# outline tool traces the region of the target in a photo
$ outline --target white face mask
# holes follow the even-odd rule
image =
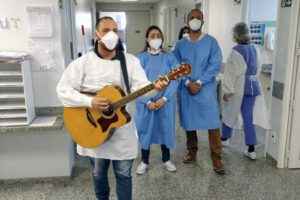
[[[107,34],[102,37],[100,35],[96,30],[97,35],[100,37],[101,41],[105,46],[108,50],[113,50],[116,46],[118,43],[118,36],[115,32],[111,31],[107,33]]]
[[[182,36],[187,38],[189,35],[188,33],[184,33]]]
[[[149,43],[150,47],[155,48],[153,49],[158,50],[160,47],[162,43],[162,39],[152,39]]]
[[[195,32],[201,29],[203,22],[200,20],[195,18],[193,19],[189,22],[189,26],[191,30],[195,31]]]

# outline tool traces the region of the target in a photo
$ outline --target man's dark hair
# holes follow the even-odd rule
[[[188,13],[187,20],[189,20],[190,13],[193,11],[197,11],[200,12],[200,13],[202,17],[202,21],[204,19],[203,12],[200,10],[196,8],[194,9],[193,9]]]
[[[101,17],[101,18],[97,20],[95,27],[97,31],[99,25],[101,21],[105,19],[109,19],[113,21],[115,20],[113,18],[108,16],[103,16],[105,17]]]

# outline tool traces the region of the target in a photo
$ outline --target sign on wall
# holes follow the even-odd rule
[[[36,6],[27,6],[26,9],[27,18],[28,32],[29,37],[34,38],[46,38],[53,37],[53,27],[52,10],[51,6],[44,6],[40,7]]]
[[[250,25],[251,38],[250,42],[254,44],[256,46],[262,48],[260,47],[264,46],[264,42],[265,26],[265,22],[251,22]]]
[[[291,7],[292,1],[293,0],[281,0],[281,7]]]
[[[26,14],[28,33],[29,38],[30,36],[29,45],[29,49],[31,57],[31,67],[32,71],[51,71],[55,70],[55,49],[54,28],[53,13],[51,5],[42,6],[28,5],[26,7]]]

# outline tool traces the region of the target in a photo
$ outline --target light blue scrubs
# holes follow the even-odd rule
[[[138,135],[142,150],[143,149],[149,149],[151,144],[163,144],[170,148],[174,148],[175,117],[175,94],[177,90],[178,85],[178,81],[171,81],[165,91],[159,93],[155,96],[150,98],[138,98],[136,101],[136,113],[135,118]],[[140,61],[141,65],[144,69],[146,73],[148,80],[153,82],[158,79],[158,75],[166,75],[172,70],[170,69],[176,68],[179,63],[178,62],[174,55],[168,52],[162,52],[157,55],[152,55],[146,51],[137,55]],[[147,102],[150,101],[154,102],[162,97],[166,97],[167,99],[166,103],[158,110],[149,110],[147,106]]]
[[[184,130],[188,131],[197,130],[210,130],[220,128],[220,116],[217,98],[217,89],[216,76],[220,71],[222,63],[222,56],[220,48],[217,41],[210,35],[206,34],[202,39],[195,41],[189,41],[186,37],[177,42],[173,53],[179,62],[189,62],[192,66],[192,72],[190,76],[181,81],[178,87],[178,107],[180,119],[180,123]],[[199,79],[202,83],[200,91],[194,95],[190,95],[188,87],[184,84],[187,79],[194,83]]]

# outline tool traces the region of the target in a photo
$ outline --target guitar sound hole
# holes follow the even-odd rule
[[[108,117],[113,115],[114,113],[114,111],[111,106],[110,106],[107,111],[102,111],[102,114]]]

